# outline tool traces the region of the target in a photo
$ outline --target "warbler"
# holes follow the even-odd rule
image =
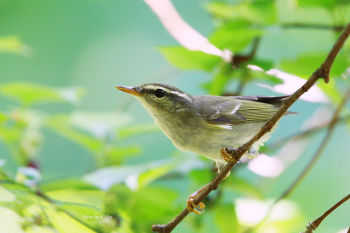
[[[148,83],[135,87],[117,86],[116,88],[132,95],[140,102],[151,115],[164,133],[173,143],[179,150],[187,150],[204,156],[216,162],[218,169],[222,167],[228,159],[222,152],[222,149],[228,147],[235,148],[239,147],[250,140],[271,117],[276,113],[283,101],[287,96],[269,97],[261,96],[223,96],[203,95],[193,96],[173,86],[159,83]],[[266,134],[252,145],[246,154],[248,157],[254,157],[258,155],[259,147],[269,138],[269,134]],[[287,112],[286,115],[294,113],[292,112]]]

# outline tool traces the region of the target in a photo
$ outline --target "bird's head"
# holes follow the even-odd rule
[[[165,115],[183,112],[190,108],[192,99],[192,96],[182,91],[177,88],[170,85],[155,83],[148,83],[150,84],[145,84],[135,87],[117,86],[116,88],[120,90],[130,94],[136,97],[143,105],[154,117],[158,117],[160,114]]]

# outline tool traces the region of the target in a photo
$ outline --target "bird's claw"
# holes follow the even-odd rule
[[[234,162],[238,160],[233,156],[233,151],[234,153],[235,149],[231,147],[226,147],[221,149],[221,157],[227,162]]]
[[[190,195],[187,201],[187,205],[186,208],[189,212],[193,212],[197,214],[202,214],[204,212],[205,204],[201,202],[200,203],[196,205],[194,202],[194,199],[197,193],[195,193]]]

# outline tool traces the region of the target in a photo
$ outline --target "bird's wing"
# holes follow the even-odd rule
[[[289,95],[285,95],[287,96],[271,96],[273,97],[267,96],[234,96],[235,99],[249,100],[252,101],[264,103],[271,104],[275,106],[280,106],[285,99],[289,97]]]
[[[235,97],[230,100],[212,105],[210,109],[205,116],[204,113],[204,118],[208,123],[224,128],[232,128],[232,125],[237,124],[252,122],[261,122],[269,120],[277,111],[282,99],[286,97],[271,97],[269,104],[269,97],[254,97],[256,99],[252,99],[253,97]]]

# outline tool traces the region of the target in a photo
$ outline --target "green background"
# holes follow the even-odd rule
[[[64,103],[55,104],[35,105],[31,108],[52,115],[72,112],[77,110],[101,113],[113,111],[126,113],[130,121],[129,126],[142,123],[148,124],[154,122],[146,111],[131,97],[117,91],[114,87],[118,85],[137,85],[148,82],[162,82],[172,84],[192,94],[204,94],[203,84],[212,80],[214,74],[196,70],[182,70],[175,67],[164,57],[158,48],[162,46],[178,45],[161,24],[156,16],[143,1],[118,1],[100,0],[72,1],[66,0],[50,1],[0,0],[0,37],[14,36],[30,49],[29,54],[7,53],[0,53],[0,85],[8,83],[21,82],[40,84],[53,87],[83,87],[85,94],[78,106]],[[349,128],[341,125],[336,128],[334,136],[313,170],[289,198],[300,208],[300,221],[293,223],[301,231],[306,224],[317,217],[350,190],[349,174]],[[39,164],[43,184],[74,177],[78,178],[99,168],[94,151],[88,150],[70,139],[59,135],[50,129],[44,128],[42,145],[35,157]],[[268,26],[257,51],[257,58],[272,61],[273,67],[282,68],[281,62],[296,59],[300,54],[325,53],[329,51],[337,35],[330,30],[300,29],[282,30],[273,26]],[[277,178],[262,178],[243,167],[234,174],[247,181],[261,191],[264,200],[276,198],[292,181],[304,167],[318,146],[325,132],[313,136],[302,156]],[[160,131],[154,130],[148,133],[129,138],[121,143],[127,146],[137,145],[141,149],[138,154],[125,158],[122,165],[141,164],[166,158],[181,158],[177,150]],[[207,1],[197,1],[175,0],[174,4],[179,12],[186,21],[203,35],[209,36],[218,25],[205,8]],[[312,115],[315,110],[323,104],[298,101],[291,109],[301,114],[284,118],[271,138],[272,142],[280,138],[300,131],[302,123]],[[349,226],[350,203],[346,203],[325,220],[316,232],[336,232]],[[210,176],[196,184],[189,180],[190,172],[181,179],[168,182],[160,180],[158,185],[178,188],[177,205],[182,207],[190,193],[200,187],[199,183],[209,181]],[[18,166],[3,141],[0,145],[0,157],[6,159],[3,169],[14,177]],[[301,20],[327,24],[333,20],[322,6],[316,6],[313,14],[309,15]],[[244,90],[244,95],[281,95],[255,85],[260,82],[252,80]],[[18,107],[17,102],[3,95],[0,98],[1,111],[9,112]],[[198,232],[220,232],[216,222],[203,229],[196,228]],[[208,209],[203,215],[187,217],[193,222],[198,218],[204,220],[213,214]],[[150,219],[154,224],[169,220],[176,215],[172,213],[160,220],[156,218]],[[174,232],[186,232],[193,229],[182,223]],[[227,192],[224,199],[232,202],[238,195]],[[238,80],[232,80],[225,90],[234,90]],[[345,82],[339,81],[336,90],[343,91]],[[278,8],[282,1],[277,1],[276,6],[279,13],[283,11],[282,7]],[[248,46],[241,49],[243,53],[250,50]],[[210,161],[203,159],[208,166],[209,171]],[[301,76],[302,70],[294,72]],[[349,49],[342,54],[348,55]],[[332,111],[331,103],[327,108]],[[347,67],[349,60],[344,60]],[[312,73],[305,73],[305,78]]]

